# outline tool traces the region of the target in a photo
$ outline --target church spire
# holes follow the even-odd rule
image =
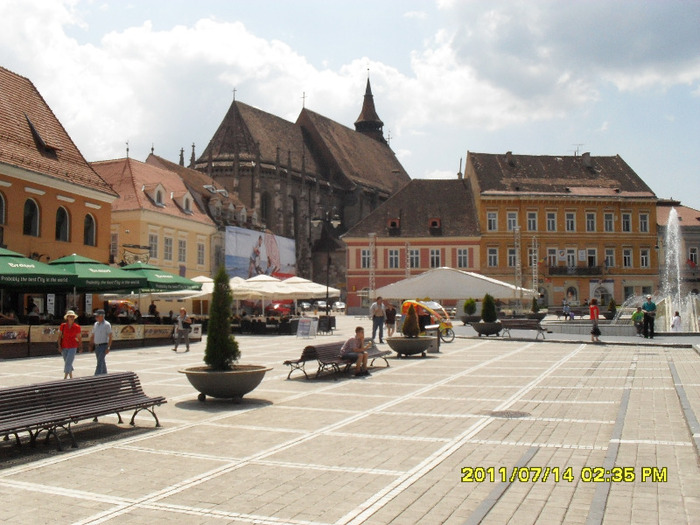
[[[377,114],[371,89],[370,80],[368,76],[362,109],[360,114],[355,123],[355,130],[383,143],[386,144],[383,134],[383,123]]]

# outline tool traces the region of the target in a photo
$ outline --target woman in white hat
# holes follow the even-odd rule
[[[73,378],[73,364],[76,353],[81,349],[81,327],[75,322],[77,315],[73,310],[68,310],[64,317],[66,322],[62,323],[59,328],[60,334],[58,342],[58,351],[63,356],[64,362],[64,379]]]

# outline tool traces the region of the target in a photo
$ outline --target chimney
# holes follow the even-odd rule
[[[460,161],[459,170],[457,174],[458,179],[460,180],[463,178],[462,167],[462,158],[460,158]]]
[[[180,153],[179,161],[179,165],[182,167],[184,167],[184,148],[181,148]]]
[[[506,162],[512,167],[516,166],[515,165],[515,162],[512,153],[512,151],[508,151],[507,153],[506,151]]]

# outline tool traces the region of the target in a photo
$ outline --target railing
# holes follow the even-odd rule
[[[600,266],[549,266],[549,275],[602,275],[604,269]]]

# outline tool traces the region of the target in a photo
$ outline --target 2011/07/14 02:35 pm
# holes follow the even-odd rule
[[[558,482],[563,481],[572,482],[576,480],[576,474],[573,467],[567,467],[563,469],[559,467],[494,467],[465,467],[461,468],[462,482],[525,482],[544,482],[551,481]],[[601,467],[582,467],[578,472],[578,478],[583,482],[633,482],[637,481],[646,482],[662,483],[667,481],[667,467],[642,467],[638,469],[634,467],[615,467],[608,469]]]

